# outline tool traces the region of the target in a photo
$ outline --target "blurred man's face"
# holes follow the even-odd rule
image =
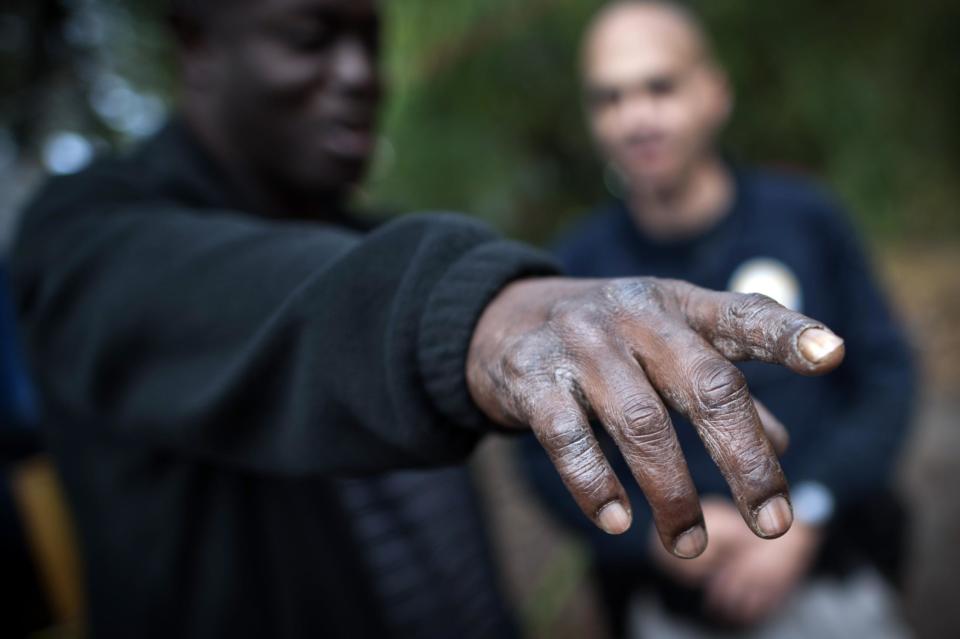
[[[697,31],[681,16],[667,8],[650,5],[622,5],[602,14],[589,33],[584,50],[584,73],[585,97],[592,130],[601,150],[631,184],[651,188],[670,188],[677,185],[712,149],[715,135],[726,119],[730,108],[730,99],[723,75],[709,60]]]
[[[204,34],[203,45],[188,52],[188,62],[203,70],[198,74],[208,86],[200,87],[230,147],[243,156],[242,163],[272,181],[303,193],[341,190],[361,179],[374,148],[376,116],[381,94],[378,71],[379,19],[376,0],[240,0],[217,12]]]

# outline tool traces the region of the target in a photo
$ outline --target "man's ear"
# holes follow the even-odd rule
[[[716,78],[719,105],[718,110],[718,118],[717,123],[718,127],[723,127],[728,123],[732,116],[735,105],[735,94],[733,86],[729,76],[727,72],[721,68],[717,67],[714,71]]]

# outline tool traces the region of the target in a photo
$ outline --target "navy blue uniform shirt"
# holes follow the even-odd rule
[[[845,339],[847,355],[842,367],[827,376],[807,379],[774,364],[740,363],[753,393],[787,426],[791,436],[790,448],[781,461],[790,483],[818,482],[832,491],[838,510],[887,490],[909,417],[914,385],[909,349],[870,270],[855,231],[838,205],[826,193],[799,177],[765,171],[735,169],[736,194],[728,214],[708,230],[692,238],[663,243],[642,234],[622,201],[613,201],[585,218],[558,243],[556,251],[567,274],[586,277],[651,276],[682,279],[718,291],[731,288],[731,280],[754,277],[780,284],[794,309],[825,323]],[[607,552],[619,559],[646,554],[646,543],[637,543],[637,535],[648,529],[651,518],[645,500],[609,438],[600,438],[630,497],[635,517],[631,533],[614,538],[592,529],[563,488],[542,452],[528,443],[524,448],[525,462],[537,488],[557,515],[591,535],[599,544],[600,560]],[[676,430],[700,495],[730,492],[690,423],[672,413]]]

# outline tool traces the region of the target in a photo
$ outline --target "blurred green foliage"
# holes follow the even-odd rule
[[[954,0],[915,0],[909,4],[862,0],[778,0],[709,0],[698,5],[736,87],[739,106],[723,143],[735,156],[746,162],[790,167],[812,173],[838,192],[868,230],[881,238],[960,236],[960,4]],[[387,62],[393,96],[383,124],[388,144],[370,182],[369,199],[396,209],[447,209],[473,212],[524,239],[545,241],[560,226],[605,197],[601,168],[585,130],[576,75],[579,40],[585,22],[601,3],[594,0],[443,0],[406,0],[385,3],[388,13]]]
[[[737,89],[738,106],[723,143],[734,156],[748,163],[787,166],[814,174],[837,191],[875,238],[960,238],[960,3],[956,0],[915,0],[905,3],[870,0],[695,0]],[[585,24],[603,2],[595,0],[381,0],[386,13],[385,65],[392,92],[383,120],[385,144],[365,192],[365,203],[388,210],[457,210],[479,214],[507,232],[528,240],[545,241],[569,220],[607,197],[599,163],[584,126],[577,73],[579,40]],[[90,80],[105,72],[121,76],[137,88],[170,96],[173,57],[159,16],[166,0],[14,0],[0,12],[0,119],[28,149],[42,119],[80,128],[117,143],[124,141],[89,112]],[[11,15],[29,26],[19,46],[11,41]],[[51,83],[62,90],[43,93]]]

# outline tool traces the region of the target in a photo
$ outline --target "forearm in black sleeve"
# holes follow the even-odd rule
[[[377,471],[397,467],[443,463],[462,459],[486,424],[469,398],[464,378],[465,357],[473,326],[484,306],[505,283],[520,276],[553,271],[549,259],[527,247],[499,239],[482,225],[456,216],[410,216],[363,237],[332,227],[270,223],[227,213],[180,211],[158,204],[27,219],[16,250],[18,302],[46,407],[113,432],[122,439],[254,470],[291,474]]]

